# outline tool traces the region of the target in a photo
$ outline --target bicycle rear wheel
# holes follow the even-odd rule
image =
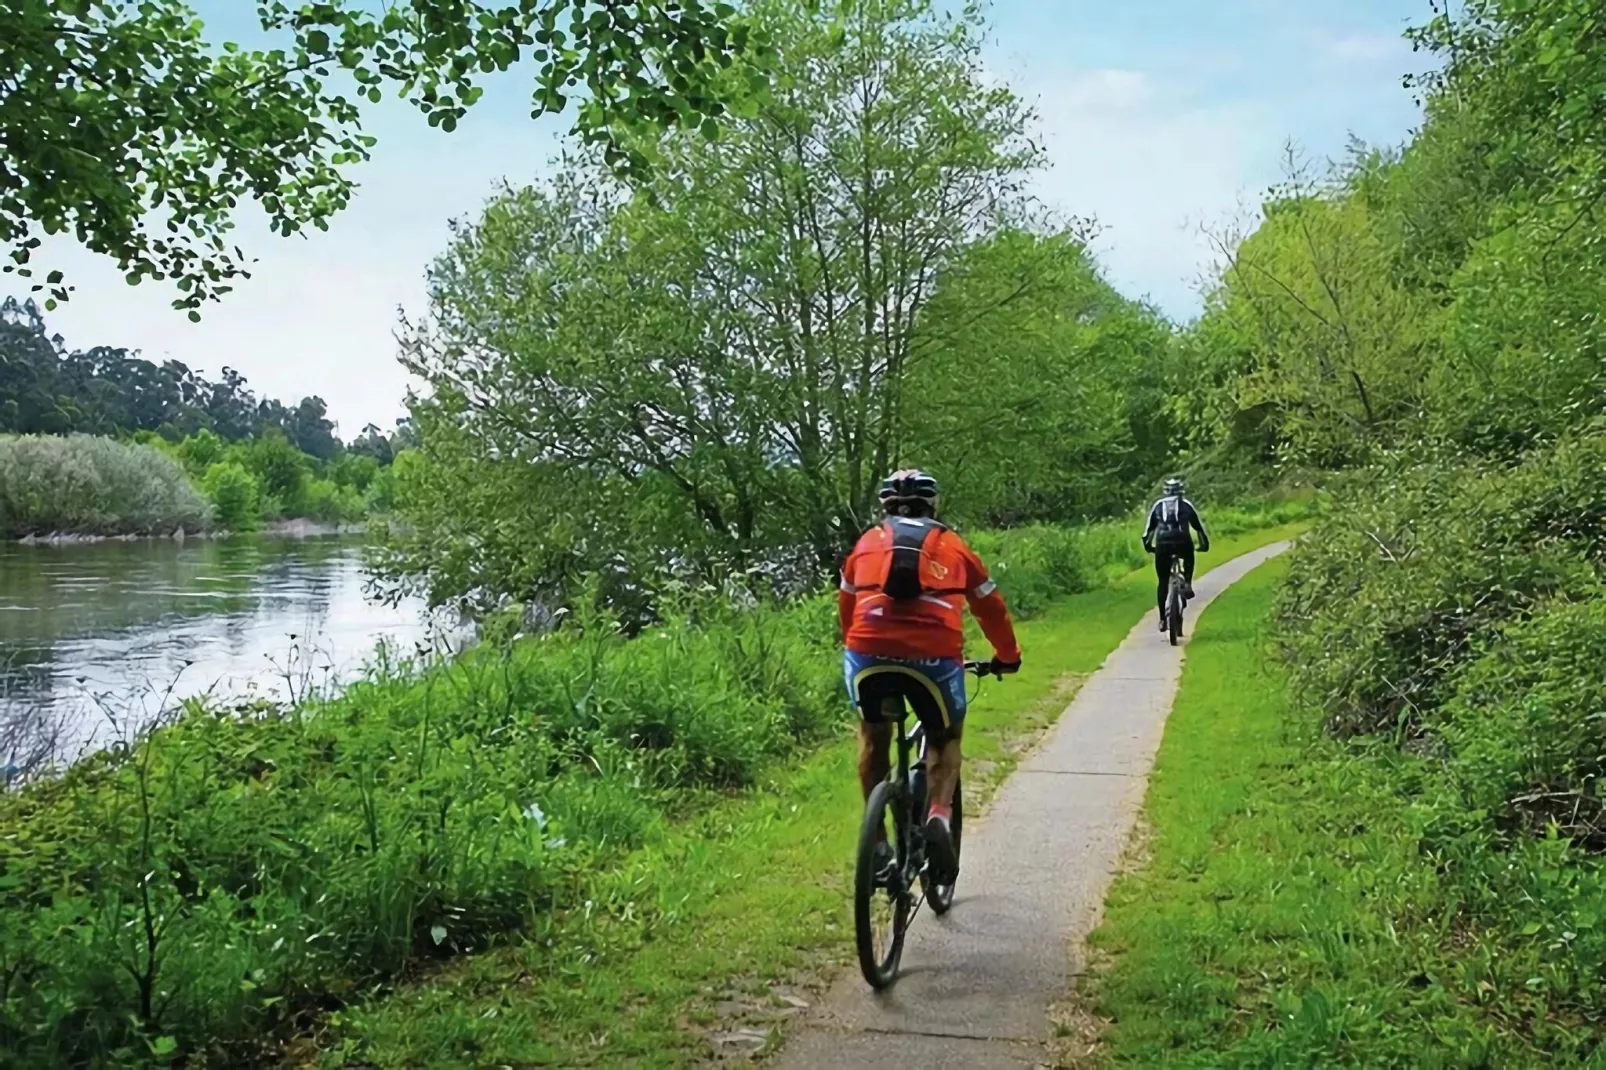
[[[936,915],[946,914],[952,906],[958,873],[950,875],[945,883],[934,880],[929,865],[921,877],[926,899]],[[950,827],[956,859],[960,856],[962,845],[963,806],[962,797],[962,782],[956,780],[953,797]]]
[[[1178,579],[1173,577],[1171,587],[1167,601],[1167,628],[1170,644],[1176,646],[1182,634],[1182,610],[1183,602],[1182,591]]]
[[[906,814],[907,802],[891,782],[883,782],[874,789],[867,803],[858,846],[854,896],[856,946],[863,976],[874,989],[884,989],[895,979],[911,912],[910,892],[905,877],[909,839]],[[876,846],[884,840],[893,846],[895,862],[887,874],[878,873]]]

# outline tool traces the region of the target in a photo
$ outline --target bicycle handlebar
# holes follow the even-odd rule
[[[969,661],[964,663],[964,669],[980,678],[991,675],[1001,679],[1007,672],[996,659],[986,661]]]

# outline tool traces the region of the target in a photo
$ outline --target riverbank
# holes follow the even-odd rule
[[[451,612],[433,612],[419,599],[408,594],[395,601],[376,596],[363,567],[366,544],[355,538],[236,537],[232,538],[114,540],[51,547],[0,543],[0,764],[68,763],[88,749],[130,738],[192,697],[223,704],[254,699],[285,703],[314,690],[326,693],[361,675],[382,642],[391,651],[460,648],[471,633]]]
[[[371,456],[339,453],[322,460],[302,452],[278,435],[229,444],[205,432],[173,443],[148,433],[129,441],[79,433],[62,436],[0,434],[0,538],[35,544],[59,545],[115,539],[224,537],[244,533],[305,537],[362,532],[368,519],[388,512],[395,492],[395,473]]]
[[[132,542],[155,539],[182,542],[191,539],[218,539],[264,537],[277,538],[298,538],[357,537],[367,534],[369,524],[365,522],[331,524],[302,518],[272,521],[259,529],[245,532],[234,532],[222,529],[215,529],[187,532],[182,527],[166,535],[135,534],[103,535],[72,532],[56,532],[44,535],[30,535],[12,540],[20,545],[68,546],[109,542]]]
[[[0,844],[0,946],[31,980],[5,1003],[0,1042],[31,1057],[71,1061],[75,1052],[162,1048],[237,1061],[255,1058],[264,1039],[296,1032],[321,1011],[436,960],[555,930],[612,878],[622,860],[736,791],[752,791],[784,757],[809,750],[845,723],[836,679],[831,601],[820,597],[789,607],[739,612],[714,604],[697,607],[697,625],[678,621],[627,642],[597,620],[507,648],[481,648],[447,664],[381,666],[338,698],[295,707],[222,712],[192,705],[185,717],[120,755],[101,755],[0,803],[0,819],[17,834]],[[1130,536],[1112,540],[1100,529],[1050,537],[1040,529],[998,536],[999,581],[1047,594],[1095,585],[1116,552],[1131,566],[1143,561]],[[617,905],[628,913],[645,907],[616,887]],[[131,947],[127,936],[160,917],[162,923]]]

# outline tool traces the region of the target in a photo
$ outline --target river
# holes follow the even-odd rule
[[[53,733],[58,756],[124,737],[182,698],[207,694],[228,700],[260,696],[281,701],[305,693],[309,686],[332,687],[361,671],[381,641],[402,652],[462,640],[461,631],[409,599],[390,607],[369,596],[360,560],[361,542],[349,538],[153,540],[61,545],[0,545],[0,768],[17,758],[8,752]]]

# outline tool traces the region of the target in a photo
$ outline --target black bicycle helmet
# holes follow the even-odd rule
[[[918,469],[904,469],[893,473],[883,480],[880,487],[879,498],[887,514],[906,516],[936,516],[939,494],[937,479]]]

